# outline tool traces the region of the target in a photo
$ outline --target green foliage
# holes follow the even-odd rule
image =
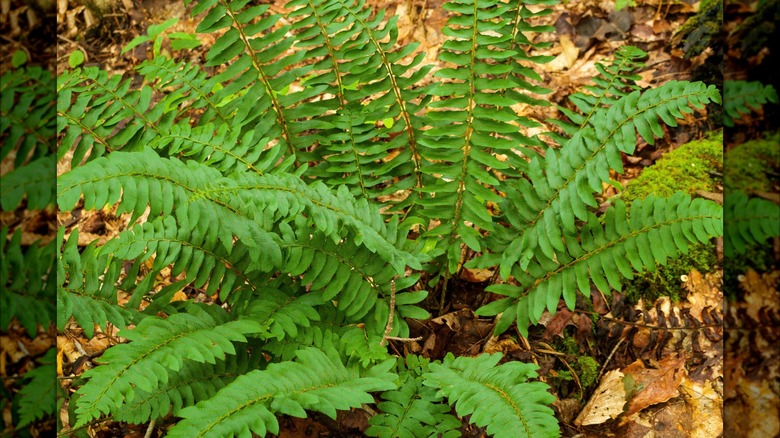
[[[705,244],[695,244],[691,245],[688,253],[669,260],[666,266],[661,267],[655,272],[644,272],[636,274],[632,280],[627,280],[623,286],[623,292],[628,303],[636,303],[642,298],[646,306],[651,306],[659,297],[668,297],[675,303],[685,296],[681,277],[689,275],[694,269],[702,273],[710,272],[715,268],[717,261],[716,253],[714,247],[710,242]]]
[[[382,393],[382,401],[376,406],[383,412],[369,419],[370,426],[366,431],[367,436],[386,438],[400,437],[404,438],[427,437],[439,437],[447,438],[460,436],[458,429],[462,423],[450,413],[450,407],[443,403],[443,397],[437,394],[437,390],[433,387],[423,385],[424,377],[429,371],[430,361],[415,355],[410,355],[405,358],[405,362],[399,361],[397,366],[400,382],[397,389]]]
[[[552,411],[548,406],[555,398],[547,392],[548,386],[541,382],[528,382],[529,378],[536,377],[535,365],[518,362],[509,362],[498,366],[501,354],[484,354],[473,358],[465,357],[455,358],[450,352],[441,364],[431,363],[429,367],[430,371],[424,375],[424,385],[439,388],[438,394],[445,396],[455,405],[458,416],[472,415],[470,421],[479,426],[487,426],[487,433],[500,437],[559,436],[558,426]]]
[[[90,336],[111,321],[130,342],[109,348],[72,399],[76,427],[107,414],[134,424],[171,415],[179,418],[169,436],[246,436],[280,432],[277,415],[305,416],[307,410],[335,417],[337,411],[376,402],[371,393],[381,393],[370,436],[457,436],[457,421],[443,401],[445,396],[458,413],[496,436],[558,436],[546,384],[532,381],[535,367],[515,361],[498,366],[499,354],[428,362],[412,356],[395,366],[385,342],[410,336],[407,320],[429,318],[425,305],[428,285],[442,291],[464,265],[498,268],[504,280],[518,285],[494,284],[488,290],[508,296],[479,310],[482,315],[500,315],[497,333],[516,323],[522,334],[547,310],[554,313],[561,297],[574,309],[577,290],[589,297],[591,281],[606,294],[638,271],[653,270],[696,243],[722,234],[720,206],[682,193],[634,201],[630,213],[620,199],[600,219],[592,211],[611,170],[622,172],[622,153],[633,153],[638,133],[650,144],[685,114],[720,98],[716,88],[701,83],[673,82],[643,92],[634,83],[644,52],[624,47],[584,92],[575,94],[551,146],[526,131],[542,124],[514,112],[518,104],[545,105],[542,77],[532,68],[551,59],[531,53],[550,44],[533,42],[533,33],[552,31],[551,27],[534,25],[535,18],[549,13],[553,1],[474,2],[455,0],[444,5],[450,13],[435,83],[421,86],[431,69],[413,44],[398,47],[396,21],[375,13],[361,0],[292,0],[282,14],[244,1],[193,1],[193,15],[203,15],[197,32],[220,33],[201,66],[157,56],[137,67],[140,82],[91,68],[75,69],[58,77],[59,157],[72,153],[71,170],[58,179],[58,206],[65,212],[82,203],[86,211],[117,205],[117,214],[130,213],[129,226],[105,243],[79,248],[77,229],[65,241],[58,264],[60,325],[72,316]],[[178,305],[171,301],[176,292],[195,289],[214,299],[218,305]],[[174,282],[160,289],[155,283],[167,267]],[[129,293],[129,301],[119,307],[118,292]]]
[[[46,246],[36,242],[23,251],[21,243],[21,229],[17,229],[8,241],[8,229],[4,226],[0,231],[3,238],[0,242],[0,252],[3,256],[0,260],[0,284],[3,288],[0,292],[0,305],[3,309],[0,319],[0,329],[6,330],[15,316],[31,338],[37,337],[39,323],[45,330],[55,319],[55,308],[54,304],[55,288],[53,267],[56,259],[56,240],[51,240]]]
[[[780,206],[770,201],[759,198],[749,198],[745,194],[737,192],[729,195],[724,206],[724,220],[728,230],[724,237],[724,253],[726,257],[744,253],[749,246],[764,243],[768,238],[780,236]]]
[[[56,348],[51,348],[37,361],[41,364],[24,374],[24,379],[28,380],[19,392],[19,412],[20,418],[16,427],[18,429],[43,418],[54,415],[56,406],[56,400],[54,396],[56,385],[56,381],[52,378],[56,373]]]
[[[213,398],[178,412],[184,419],[169,431],[168,437],[185,437],[218,436],[222,437],[247,436],[251,432],[264,436],[269,432],[279,434],[279,425],[274,414],[285,414],[297,417],[306,417],[306,410],[321,412],[335,419],[337,410],[360,407],[362,403],[373,403],[373,398],[368,392],[393,388],[393,374],[386,372],[393,361],[386,361],[368,370],[362,375],[354,369],[346,369],[335,350],[325,351],[310,347],[296,352],[297,360],[269,365],[265,370],[255,370],[241,376],[218,392]]]
[[[651,166],[644,169],[640,175],[628,183],[625,191],[621,194],[621,198],[628,203],[636,199],[641,199],[651,195],[662,197],[668,197],[679,191],[684,191],[693,196],[699,191],[714,192],[719,181],[713,175],[722,173],[724,169],[723,160],[723,131],[719,131],[711,134],[706,138],[687,143],[665,154]]]
[[[6,72],[0,79],[0,137],[2,141],[0,148],[0,159],[13,159],[13,168],[3,175],[3,183],[0,188],[0,207],[5,211],[12,211],[18,207],[26,195],[28,209],[32,210],[43,209],[54,202],[56,193],[54,192],[55,162],[53,155],[56,139],[56,118],[52,107],[55,100],[52,73],[39,67],[24,67]]]
[[[768,103],[778,103],[778,98],[777,93],[772,85],[765,85],[757,81],[750,81],[728,80],[724,82],[724,95],[726,98],[724,102],[724,125],[728,127],[733,127],[736,122],[744,116],[761,110],[762,106]]]
[[[0,184],[0,208],[13,219],[15,210],[21,218],[21,209],[26,209],[25,215],[45,214],[37,210],[50,210],[54,203],[56,193],[54,187],[55,169],[56,117],[54,109],[55,95],[53,76],[51,72],[40,67],[26,65],[29,61],[23,51],[17,51],[11,60],[13,68],[0,76],[0,158],[3,162],[2,184]],[[15,320],[24,328],[30,338],[35,338],[40,330],[47,331],[56,319],[54,300],[56,295],[56,287],[54,266],[57,259],[57,241],[24,243],[22,226],[17,225],[13,234],[7,225],[0,229],[0,329],[5,333]],[[19,379],[20,389],[10,406],[16,432],[56,413],[54,376],[56,351],[52,348],[42,357],[37,359],[38,364]]]

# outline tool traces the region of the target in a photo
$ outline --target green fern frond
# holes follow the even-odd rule
[[[236,436],[248,436],[251,432],[262,436],[279,433],[279,425],[275,415],[285,414],[297,417],[306,417],[306,410],[321,412],[335,419],[337,410],[360,407],[362,403],[373,403],[373,398],[368,392],[393,389],[393,375],[386,372],[387,364],[376,365],[377,370],[369,371],[367,376],[361,376],[356,369],[347,369],[333,350],[328,354],[316,348],[310,347],[297,352],[298,361],[271,364],[264,370],[256,370],[241,376],[221,390],[211,399],[180,411],[178,415],[184,419],[170,429],[168,436],[189,438],[207,436],[231,437]]]
[[[734,127],[734,121],[738,120],[744,116],[760,110],[762,106],[768,103],[778,103],[778,96],[776,91],[772,85],[765,85],[757,81],[746,81],[728,80],[723,83],[724,89],[724,115],[723,122],[726,127]]]
[[[725,197],[724,212],[725,227],[724,252],[727,257],[743,253],[749,246],[766,242],[767,238],[780,236],[780,206],[770,201],[759,198],[749,198],[744,193],[736,192]]]
[[[352,192],[374,197],[413,187],[420,187],[422,183],[421,164],[417,143],[422,120],[415,114],[421,109],[420,92],[414,85],[430,70],[430,66],[417,67],[425,54],[420,53],[408,62],[403,62],[420,44],[414,43],[395,49],[397,37],[396,17],[392,17],[384,22],[384,11],[380,11],[372,17],[372,12],[363,1],[322,0],[318,1],[292,1],[286,7],[300,7],[287,17],[306,17],[294,23],[293,28],[300,31],[297,47],[305,48],[308,57],[318,59],[311,74],[304,82],[305,87],[327,87],[322,92],[334,95],[332,108],[337,114],[327,115],[320,120],[331,125],[332,129],[323,129],[310,137],[324,148],[306,160],[328,158],[320,172],[315,168],[312,174],[323,177],[333,185],[347,184],[354,188]]]
[[[460,262],[462,243],[475,251],[482,251],[478,229],[489,231],[493,228],[492,216],[485,206],[486,202],[498,202],[502,199],[493,189],[501,183],[493,171],[510,172],[525,168],[527,164],[512,149],[530,153],[528,146],[540,146],[542,142],[527,137],[521,133],[519,126],[538,126],[537,122],[517,115],[511,106],[522,101],[516,88],[539,91],[523,80],[526,86],[520,87],[519,63],[511,58],[519,53],[515,44],[519,37],[520,21],[510,22],[513,12],[509,7],[522,8],[519,4],[465,2],[451,1],[443,6],[454,13],[443,32],[448,36],[439,55],[440,60],[456,67],[439,69],[435,75],[443,79],[428,92],[440,100],[431,103],[427,118],[431,127],[420,140],[421,153],[426,162],[423,171],[437,180],[426,185],[424,192],[431,195],[419,201],[425,217],[441,221],[441,225],[428,233],[432,236],[442,236],[437,249],[439,254],[446,254],[448,270],[454,274]],[[494,155],[500,153],[509,156],[507,162],[499,161]],[[502,35],[496,31],[509,28],[519,31]],[[515,13],[516,20],[523,20],[524,13]],[[504,73],[506,78],[494,77]]]
[[[79,229],[75,228],[60,251],[61,256],[57,260],[57,276],[58,280],[57,297],[57,316],[58,328],[62,331],[72,315],[88,337],[93,338],[95,325],[99,326],[102,330],[106,330],[106,325],[110,323],[119,328],[124,328],[128,323],[139,319],[137,313],[133,310],[118,305],[115,283],[118,279],[121,265],[116,263],[110,269],[106,269],[108,262],[106,258],[96,254],[95,243],[88,245],[80,254],[77,246]],[[64,227],[58,231],[57,243],[64,241]]]
[[[377,408],[382,412],[369,419],[369,427],[365,432],[367,436],[386,438],[402,438],[435,437],[452,438],[461,436],[459,429],[461,424],[457,418],[450,414],[451,408],[443,402],[443,397],[437,394],[437,389],[423,385],[423,374],[429,372],[429,360],[415,355],[408,355],[401,361],[397,361],[397,371],[400,381],[397,389],[382,393],[383,401],[378,403]]]
[[[168,381],[161,384],[152,391],[148,392],[135,387],[135,394],[132,402],[122,405],[113,416],[114,420],[128,423],[139,424],[171,415],[176,415],[184,408],[192,406],[201,401],[210,399],[220,390],[235,380],[238,376],[263,367],[265,362],[261,354],[256,353],[248,354],[246,348],[237,345],[235,356],[227,356],[223,359],[217,359],[214,364],[189,361],[183,363],[181,369],[173,373],[168,373]]]
[[[57,112],[58,116],[57,134],[64,133],[57,152],[58,159],[62,159],[69,150],[73,151],[71,166],[76,167],[85,159],[90,160],[100,157],[108,152],[118,150],[130,151],[139,150],[171,126],[176,113],[167,109],[165,105],[153,104],[154,89],[149,86],[143,86],[136,90],[132,85],[132,79],[124,79],[119,75],[110,75],[105,71],[92,66],[84,69],[75,69],[58,76]]]
[[[723,234],[722,209],[718,204],[698,198],[694,199],[680,192],[668,199],[648,197],[634,202],[629,213],[621,199],[606,211],[603,226],[592,213],[577,234],[563,233],[560,241],[566,246],[564,251],[555,250],[554,259],[547,258],[539,247],[535,252],[535,258],[524,271],[516,266],[512,273],[522,286],[499,285],[489,286],[486,290],[507,296],[477,310],[479,315],[494,315],[503,313],[495,328],[496,334],[505,331],[516,317],[519,331],[526,337],[529,324],[537,323],[545,309],[554,315],[562,295],[570,310],[575,308],[577,290],[589,298],[591,281],[606,295],[612,290],[621,290],[621,278],[633,278],[633,272],[655,271],[657,264],[665,265],[668,258],[676,257],[680,252],[687,253],[689,244],[704,242]]]
[[[579,92],[572,94],[568,98],[579,112],[570,110],[564,107],[559,107],[560,111],[569,118],[570,122],[557,119],[548,119],[547,121],[559,127],[569,136],[573,135],[580,129],[588,125],[598,109],[608,108],[629,93],[641,89],[633,82],[641,78],[635,72],[645,65],[639,60],[646,57],[647,53],[633,46],[622,46],[616,51],[614,60],[607,66],[600,63],[595,64],[599,74],[592,79],[593,84],[583,87],[587,93]],[[568,138],[555,134],[550,134],[560,144],[564,144]]]
[[[298,327],[310,327],[312,321],[319,321],[320,317],[315,307],[323,302],[317,294],[307,294],[299,297],[284,292],[278,289],[262,288],[256,291],[260,298],[249,305],[244,312],[244,317],[261,323],[268,326],[268,334],[278,341],[282,341],[287,337],[297,338],[299,331]]]
[[[497,437],[529,437],[538,436],[551,437],[561,435],[552,409],[548,406],[556,399],[553,395],[547,392],[548,386],[542,382],[528,382],[528,379],[536,377],[536,365],[517,362],[508,362],[498,366],[502,354],[485,354],[475,357],[455,357],[449,352],[441,364],[433,363],[429,365],[430,371],[424,374],[424,384],[439,389],[438,394],[445,396],[453,403],[459,416],[464,417],[471,414],[470,421],[480,427],[487,426],[487,433]]]
[[[54,155],[50,155],[35,160],[26,165],[16,168],[3,176],[3,182],[0,191],[0,206],[3,211],[12,211],[17,208],[25,195],[27,200],[26,208],[30,210],[43,209],[53,204],[56,196],[55,190],[56,162]]]
[[[56,119],[53,115],[52,106],[55,99],[52,83],[53,77],[50,71],[37,67],[25,67],[6,71],[0,79],[0,137],[2,144],[0,148],[0,159],[5,159],[14,149],[13,168],[20,169],[26,161],[33,162],[55,151],[56,129]],[[3,210],[10,210],[4,204]]]
[[[576,219],[587,220],[589,207],[598,206],[592,193],[601,193],[602,183],[610,181],[609,170],[623,171],[621,153],[632,154],[636,147],[636,131],[651,145],[655,136],[663,136],[663,130],[658,119],[671,126],[676,126],[676,120],[693,111],[688,105],[700,108],[710,101],[720,102],[720,97],[716,88],[705,84],[671,81],[658,88],[643,92],[635,91],[619,100],[607,109],[599,109],[593,119],[593,125],[582,128],[558,151],[549,148],[543,161],[534,158],[528,172],[530,180],[520,179],[508,193],[502,210],[507,212],[506,217],[514,228],[516,236],[503,254],[500,266],[501,276],[506,279],[516,262],[524,271],[535,256],[537,246],[547,258],[553,259],[556,251],[565,251],[561,237],[563,232],[576,233]]]
[[[35,243],[23,250],[21,241],[22,233],[19,227],[8,240],[8,227],[2,227],[0,245],[0,286],[0,305],[3,310],[0,314],[0,329],[7,330],[13,318],[16,317],[20,324],[24,327],[31,338],[37,337],[39,323],[46,330],[51,322],[55,321],[55,309],[53,303],[56,288],[54,267],[56,244],[54,240],[44,245]]]
[[[131,343],[117,345],[107,350],[100,359],[101,365],[84,373],[84,378],[90,379],[78,391],[79,397],[76,410],[78,419],[74,427],[78,427],[103,414],[112,414],[122,406],[135,400],[135,387],[148,393],[169,381],[169,372],[178,372],[186,361],[213,363],[218,359],[224,359],[226,354],[235,355],[235,342],[246,342],[245,335],[262,333],[265,329],[260,323],[249,320],[229,320],[229,315],[219,307],[190,305],[187,313],[179,313],[164,319],[154,316],[145,318],[132,330],[120,331],[120,336],[127,338]]]
[[[17,430],[45,417],[54,415],[56,411],[56,399],[55,395],[56,387],[56,380],[52,378],[56,373],[56,348],[51,348],[37,361],[41,364],[24,374],[24,379],[29,380],[20,390],[18,395],[19,399],[19,421],[16,425]]]

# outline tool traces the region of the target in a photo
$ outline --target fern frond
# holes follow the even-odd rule
[[[737,192],[725,196],[724,213],[725,228],[724,253],[727,257],[743,253],[749,246],[766,242],[767,238],[780,236],[780,206],[770,201],[759,198],[749,198],[745,193]]]
[[[430,65],[417,68],[424,54],[419,54],[407,62],[402,63],[420,45],[415,43],[394,49],[397,41],[396,16],[384,21],[384,11],[380,11],[372,17],[372,12],[363,1],[321,0],[289,2],[288,7],[302,6],[287,16],[305,16],[292,27],[300,30],[301,40],[295,45],[306,49],[307,57],[321,57],[304,83],[306,87],[326,86],[322,93],[334,94],[338,110],[334,115],[326,115],[321,121],[331,124],[333,129],[323,129],[311,137],[325,149],[311,158],[328,158],[321,171],[314,169],[313,175],[323,177],[332,185],[349,184],[354,194],[375,197],[422,185],[421,162],[417,142],[422,121],[416,114],[421,108],[421,91],[414,86],[430,69]]]
[[[454,13],[443,33],[448,36],[439,55],[440,60],[456,67],[440,69],[435,74],[443,80],[431,88],[430,94],[441,99],[428,105],[438,111],[429,111],[427,117],[431,127],[420,140],[422,156],[427,162],[422,171],[437,178],[437,182],[426,185],[424,192],[432,195],[419,201],[427,218],[441,221],[441,225],[428,233],[432,236],[443,236],[437,248],[438,254],[446,254],[448,270],[454,274],[460,262],[462,243],[475,251],[482,251],[478,229],[489,231],[493,229],[493,219],[486,206],[487,201],[499,202],[501,197],[491,189],[499,185],[500,181],[492,171],[510,172],[525,168],[526,163],[512,149],[530,153],[526,146],[540,146],[542,142],[524,136],[518,126],[539,126],[536,122],[517,115],[511,106],[521,101],[519,92],[513,90],[520,84],[517,73],[518,63],[510,58],[519,53],[514,46],[519,34],[518,22],[510,23],[510,6],[521,7],[517,4],[465,2],[451,1],[443,6]],[[508,162],[499,161],[493,152],[508,155]],[[520,88],[538,91],[525,82],[526,86]],[[515,17],[522,19],[524,14],[518,12]],[[506,78],[494,77],[500,74],[508,74]],[[515,33],[497,33],[508,29]]]
[[[55,151],[56,136],[55,131],[57,121],[52,112],[52,106],[55,99],[52,85],[53,77],[50,71],[37,67],[27,67],[7,71],[0,78],[0,137],[2,141],[0,148],[0,159],[5,159],[14,149],[13,168],[20,169],[26,161],[33,162]],[[9,209],[3,205],[4,211]]]
[[[218,359],[224,359],[226,354],[235,354],[234,342],[246,342],[245,335],[261,333],[265,328],[260,324],[250,320],[230,320],[227,312],[216,306],[202,306],[190,305],[187,313],[176,314],[164,319],[154,316],[146,317],[132,330],[124,330],[119,334],[133,342],[114,346],[107,350],[101,358],[102,365],[84,373],[84,378],[90,379],[78,391],[79,397],[76,410],[78,418],[74,427],[78,427],[101,415],[115,413],[122,405],[134,401],[135,387],[148,393],[169,380],[169,370],[175,372],[181,369],[185,361],[214,363]]]
[[[39,324],[46,330],[50,323],[56,320],[53,302],[55,295],[54,263],[56,255],[56,241],[52,240],[48,244],[42,245],[35,243],[23,251],[21,241],[21,227],[8,240],[8,227],[1,227],[0,252],[3,256],[0,260],[0,306],[4,309],[0,316],[0,329],[7,330],[14,316],[26,330],[31,338],[36,338]]]
[[[24,379],[29,380],[20,390],[18,395],[19,399],[19,413],[20,417],[16,428],[20,429],[33,422],[54,414],[56,410],[56,381],[51,377],[56,374],[56,348],[50,348],[38,361],[40,364],[26,373],[25,372]]]
[[[475,357],[455,357],[449,352],[441,364],[433,363],[429,365],[430,371],[424,374],[424,384],[439,389],[438,394],[445,396],[454,404],[457,412],[462,417],[471,414],[470,421],[480,427],[487,426],[487,433],[497,437],[527,437],[540,436],[551,437],[560,435],[558,425],[552,410],[548,405],[554,401],[554,396],[547,392],[548,386],[542,382],[528,382],[528,379],[536,377],[536,365],[517,362],[510,362],[500,365],[501,354],[485,354]]]
[[[535,256],[537,246],[547,258],[554,259],[555,251],[565,251],[561,232],[576,233],[575,220],[588,220],[587,208],[597,206],[593,193],[602,192],[602,183],[608,182],[610,169],[623,173],[621,153],[632,154],[635,148],[637,131],[651,145],[655,136],[663,136],[663,131],[658,119],[671,126],[676,126],[676,119],[683,119],[683,113],[692,113],[690,106],[700,108],[711,100],[718,102],[720,97],[716,88],[702,83],[668,82],[661,87],[643,92],[634,91],[607,109],[600,109],[592,119],[594,124],[579,130],[559,151],[548,149],[543,162],[534,158],[528,172],[529,180],[518,180],[517,185],[509,191],[502,209],[513,227],[516,236],[503,254],[500,266],[501,277],[507,278],[513,265],[517,262],[524,271]]]
[[[78,166],[84,159],[91,160],[101,156],[108,152],[118,150],[130,151],[139,150],[162,132],[166,131],[174,121],[175,112],[167,111],[166,105],[151,104],[155,89],[145,85],[136,90],[132,86],[132,79],[124,79],[119,75],[110,75],[105,71],[92,66],[84,69],[75,69],[58,76],[57,113],[58,117],[57,134],[64,133],[57,154],[59,160],[70,150],[74,150],[70,166]]]
[[[35,160],[26,165],[17,168],[2,176],[3,180],[2,188],[0,188],[0,206],[3,211],[13,211],[19,206],[23,197],[27,198],[26,208],[30,210],[43,209],[54,203],[55,197],[56,160],[54,155],[50,155]]]
[[[264,360],[259,353],[247,353],[247,349],[236,345],[236,356],[228,355],[223,359],[217,359],[214,364],[189,361],[183,363],[181,369],[173,373],[168,373],[168,382],[162,383],[149,393],[136,387],[134,397],[132,402],[122,405],[113,416],[114,420],[128,423],[139,424],[170,415],[176,415],[184,408],[194,405],[198,402],[209,399],[239,376],[264,367]]]
[[[443,397],[437,394],[437,390],[431,387],[423,385],[423,374],[428,372],[430,360],[414,355],[408,355],[401,361],[397,361],[397,371],[400,381],[397,389],[382,393],[383,401],[378,403],[377,408],[382,412],[369,419],[369,427],[365,432],[367,436],[386,438],[397,438],[437,437],[450,438],[461,436],[459,429],[461,424],[457,418],[450,414],[451,408],[443,402]]]
[[[57,320],[59,329],[63,330],[72,315],[88,337],[93,338],[95,325],[99,326],[102,330],[106,330],[106,325],[110,323],[119,328],[124,328],[129,322],[138,320],[137,312],[118,305],[116,290],[114,284],[118,279],[121,265],[115,263],[109,270],[106,257],[96,255],[95,243],[90,244],[80,254],[77,246],[78,238],[78,229],[74,229],[60,252],[60,256],[57,260],[57,276],[58,280],[57,297]],[[64,227],[58,231],[57,243],[64,241]]]
[[[373,397],[367,392],[386,390],[394,387],[392,375],[382,371],[387,365],[376,365],[379,370],[362,377],[357,370],[346,368],[335,353],[327,354],[321,350],[310,347],[297,352],[298,361],[271,364],[264,370],[253,371],[240,377],[222,389],[213,398],[182,410],[178,414],[184,419],[170,429],[168,436],[189,438],[207,436],[231,437],[236,436],[247,436],[252,432],[264,437],[267,433],[279,434],[279,425],[274,414],[285,414],[297,417],[306,417],[306,410],[321,412],[335,419],[336,411],[357,407],[364,403],[373,403]]]
[[[711,238],[723,235],[722,210],[718,204],[698,198],[694,199],[680,192],[668,199],[650,197],[632,202],[630,215],[621,199],[608,209],[604,217],[604,225],[592,214],[577,234],[564,233],[561,240],[565,245],[565,251],[555,251],[554,260],[546,257],[538,247],[534,254],[535,258],[524,271],[516,266],[512,273],[522,286],[518,287],[507,285],[491,286],[486,290],[509,296],[476,310],[479,315],[494,315],[504,312],[495,329],[497,333],[506,330],[516,317],[519,331],[526,337],[529,324],[538,322],[545,309],[554,315],[562,295],[570,310],[575,308],[577,290],[589,298],[591,281],[606,295],[613,289],[620,290],[622,278],[633,278],[633,272],[641,272],[646,269],[654,272],[657,264],[665,265],[667,259],[688,251],[688,245],[697,242],[705,243]]]
[[[606,66],[600,63],[595,64],[599,74],[592,79],[593,84],[583,87],[586,92],[579,92],[572,94],[568,98],[579,112],[572,111],[564,107],[559,107],[560,111],[569,118],[570,122],[557,119],[548,119],[547,121],[561,128],[567,136],[573,135],[580,129],[589,125],[597,110],[609,107],[617,102],[617,100],[636,90],[641,89],[633,82],[641,78],[635,72],[645,65],[639,60],[646,57],[647,53],[633,46],[622,46],[616,51],[613,62]],[[551,134],[559,144],[564,144],[568,138]]]
[[[723,122],[726,127],[734,127],[734,121],[740,119],[744,116],[760,110],[762,106],[768,103],[778,103],[778,96],[776,91],[772,85],[765,85],[757,81],[750,81],[726,80],[723,85],[724,87],[724,105],[723,103],[724,115]]]

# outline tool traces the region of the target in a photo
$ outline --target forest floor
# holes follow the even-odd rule
[[[706,272],[693,269],[678,277],[667,296],[639,297],[619,292],[607,297],[597,293],[575,313],[562,308],[553,318],[546,314],[526,339],[518,335],[492,337],[493,321],[473,315],[492,271],[465,270],[441,315],[409,325],[422,341],[392,345],[398,354],[412,352],[431,358],[441,358],[444,354],[473,355],[485,352],[502,352],[512,359],[537,363],[541,379],[550,384],[557,399],[553,405],[565,436],[600,437],[715,437],[724,434],[723,417],[724,399],[735,399],[746,416],[779,409],[778,394],[762,383],[735,387],[724,384],[724,367],[748,379],[758,371],[739,365],[756,345],[735,356],[724,350],[724,314],[723,272],[720,262]],[[556,31],[540,37],[556,43],[540,54],[553,55],[555,59],[543,67],[545,86],[555,91],[548,98],[553,104],[566,105],[566,97],[586,84],[597,74],[596,63],[608,60],[619,46],[631,44],[649,53],[637,85],[654,87],[670,80],[699,80],[719,84],[719,55],[710,50],[688,59],[674,34],[697,12],[700,1],[636,0],[636,5],[617,11],[613,2],[571,0],[556,6],[540,23],[553,26]],[[152,55],[148,42],[122,54],[122,49],[136,36],[145,34],[149,25],[175,18],[180,19],[168,31],[194,33],[198,20],[190,17],[184,4],[165,0],[126,0],[110,3],[111,9],[90,8],[79,2],[60,0],[56,5],[58,21],[57,73],[67,69],[72,52],[83,51],[85,65],[99,65],[111,72],[132,75],[132,69]],[[81,375],[104,350],[116,342],[115,331],[87,339],[76,325],[69,325],[64,333],[43,330],[37,339],[29,339],[21,328],[12,325],[0,339],[3,344],[2,375],[31,367],[32,358],[56,342],[59,352],[58,372],[65,392],[75,391],[70,378]],[[434,63],[444,38],[441,32],[448,18],[440,0],[368,0],[374,7],[387,9],[386,16],[398,15],[399,45],[418,40],[428,63]],[[685,143],[703,138],[720,125],[704,110],[689,117],[653,145],[639,143],[636,155],[625,160],[625,173],[613,176],[625,187],[645,169]],[[367,425],[365,411],[341,413],[335,422],[323,416],[282,419],[280,437],[333,436],[361,436]],[[128,226],[128,217],[105,212],[74,212],[58,218],[69,230],[78,225],[83,243],[113,237]],[[758,273],[749,270],[741,280],[745,299],[732,310],[756,316],[772,304],[764,297],[777,295],[778,272]],[[90,437],[144,437],[148,427],[106,422],[89,428]],[[29,243],[50,233],[40,229],[42,218],[30,216],[17,221]],[[558,117],[555,105],[545,108],[519,108],[522,114],[537,120]],[[192,62],[201,62],[214,37],[200,34],[201,45],[185,55]],[[482,437],[486,432],[464,421],[463,436]],[[713,190],[699,195],[722,200],[723,185],[715,183]],[[765,395],[757,405],[740,396],[751,391]],[[180,299],[204,299],[202,291],[181,293]],[[605,202],[619,190],[608,185],[599,199]],[[64,424],[68,423],[67,402],[59,414]],[[282,10],[285,1],[273,0],[272,8]],[[717,260],[722,260],[721,246],[713,245]]]

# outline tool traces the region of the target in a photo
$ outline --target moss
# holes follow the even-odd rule
[[[579,377],[582,387],[586,390],[594,384],[597,378],[599,365],[593,357],[587,356],[580,356],[577,360],[577,366],[579,373]]]
[[[699,190],[714,192],[718,180],[712,176],[712,172],[721,173],[723,169],[723,134],[721,130],[701,140],[690,142],[666,154],[653,165],[645,169],[640,176],[628,183],[626,189],[620,197],[628,203],[636,199],[641,199],[651,195],[659,197],[669,197],[679,191],[684,191],[690,194],[694,194]]]
[[[763,139],[755,140],[744,143],[730,150],[725,154],[728,165],[725,169],[724,179],[727,192],[734,192],[738,191],[749,193],[757,191],[773,192],[772,182],[780,172],[780,148],[778,144],[780,140],[780,134],[776,133]]]

